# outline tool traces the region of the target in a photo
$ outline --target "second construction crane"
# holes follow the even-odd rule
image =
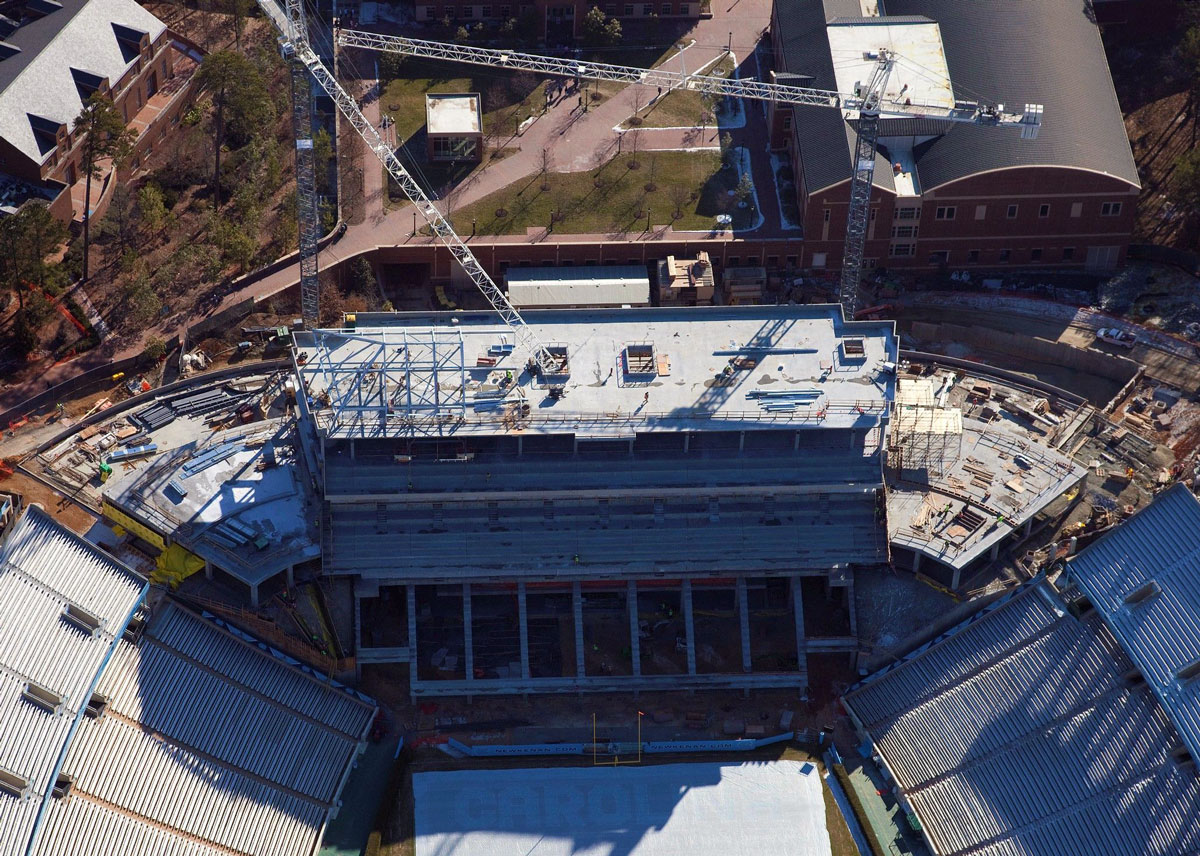
[[[856,121],[856,142],[852,157],[850,197],[839,292],[845,316],[852,317],[857,308],[879,131],[879,119],[884,116],[914,118],[939,122],[1018,127],[1023,138],[1036,138],[1041,121],[1042,105],[1026,104],[1022,113],[1005,112],[1002,106],[963,101],[921,103],[910,96],[886,97],[887,84],[898,58],[885,47],[864,52],[862,59],[871,63],[870,78],[851,93],[658,68],[647,69],[567,59],[352,30],[338,30],[335,41],[341,46],[379,50],[410,56],[574,78],[656,86],[665,90],[682,89],[791,105],[819,106],[842,110],[846,118]]]

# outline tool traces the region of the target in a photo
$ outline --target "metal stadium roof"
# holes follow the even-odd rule
[[[1083,589],[1145,677],[1176,726],[1194,759],[1200,762],[1200,503],[1183,484],[1176,484],[1128,520],[1077,555],[1068,565],[1070,577]]]

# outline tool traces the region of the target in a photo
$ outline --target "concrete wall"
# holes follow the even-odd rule
[[[1061,366],[1116,381],[1123,386],[1137,371],[1139,365],[1131,359],[1091,349],[1080,349],[1069,345],[1019,333],[951,324],[913,321],[912,334],[918,341],[955,341],[983,350],[1006,354],[1037,362]]]

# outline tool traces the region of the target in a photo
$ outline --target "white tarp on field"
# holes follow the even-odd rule
[[[794,761],[758,763],[695,763],[641,766],[554,768],[421,773],[414,776],[416,856],[831,856],[818,770]]]

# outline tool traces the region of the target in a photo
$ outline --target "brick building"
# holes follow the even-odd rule
[[[111,96],[117,109],[138,135],[128,166],[134,169],[179,121],[193,91],[192,78],[200,55],[198,49],[183,44],[160,20],[132,0],[27,0],[6,6],[0,17],[0,212],[12,211],[29,198],[46,199],[55,215],[66,222],[82,220],[84,199],[80,136],[73,133],[73,125],[86,99],[96,91]],[[117,181],[111,165],[92,184],[93,217],[103,215]]]
[[[538,37],[550,43],[571,43],[582,34],[583,18],[592,6],[598,6],[610,17],[616,17],[626,24],[656,20],[697,20],[701,13],[701,0],[655,0],[651,2],[592,2],[586,0],[497,0],[490,2],[473,2],[469,0],[416,0],[415,13],[417,22],[433,23],[447,19],[455,25],[471,26],[477,23],[497,25],[506,20],[532,17],[536,20]]]
[[[867,267],[1109,269],[1125,262],[1140,184],[1098,31],[1081,5],[1061,0],[1025,4],[1004,0],[887,0],[886,6],[852,0],[776,0],[771,32],[777,71],[793,75],[780,80],[846,93],[870,75],[862,52],[888,46],[899,54],[884,97],[947,106],[958,100],[1005,104],[1010,112],[1026,103],[1044,104],[1044,121],[1037,140],[1023,140],[1015,129],[893,118],[881,120],[865,259]],[[804,232],[803,268],[840,268],[855,138],[854,117],[823,106],[774,109],[772,120],[772,147],[791,153]]]

